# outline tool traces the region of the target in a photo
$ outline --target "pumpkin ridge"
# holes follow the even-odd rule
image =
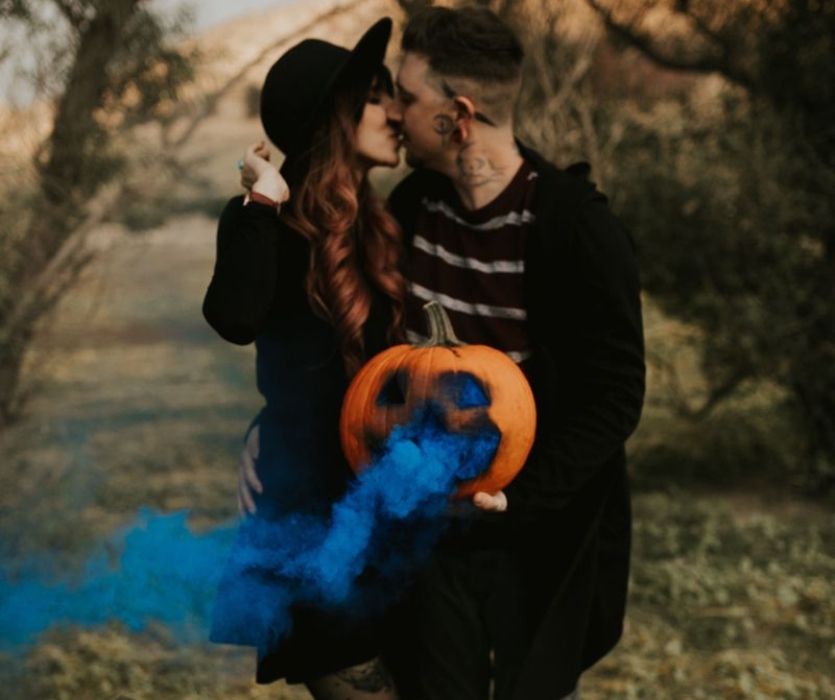
[[[362,391],[350,396],[350,406],[358,405],[363,412],[360,426],[366,426],[369,418],[368,409],[368,402],[371,392],[375,390],[378,376],[388,368],[389,362],[380,356],[385,354],[396,356],[401,354],[395,351],[403,349],[402,344],[383,351],[370,360],[363,369],[367,370],[364,374],[362,369],[354,379],[355,385],[360,387]],[[357,448],[356,453],[349,461],[357,468],[367,466],[367,462],[370,457],[365,440],[365,435],[356,434],[356,427],[351,426],[350,415],[344,410],[340,418],[344,426],[344,434],[345,438],[354,442]]]

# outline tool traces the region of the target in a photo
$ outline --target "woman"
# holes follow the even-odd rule
[[[246,150],[242,178],[250,187],[247,196],[232,198],[220,216],[215,271],[204,301],[204,316],[223,338],[238,344],[257,343],[257,384],[267,403],[254,422],[261,442],[256,467],[259,490],[253,503],[246,488],[239,489],[239,501],[249,514],[241,526],[237,548],[249,552],[227,570],[220,588],[212,633],[212,641],[248,644],[258,647],[257,682],[267,683],[280,678],[305,683],[315,698],[397,698],[381,663],[373,619],[321,606],[286,591],[287,581],[273,580],[267,563],[240,560],[272,545],[269,524],[291,515],[297,519],[324,517],[346,487],[351,474],[338,445],[338,415],[348,381],[365,360],[401,337],[404,280],[398,270],[400,235],[397,226],[368,188],[367,171],[372,166],[398,164],[398,135],[387,117],[393,84],[382,62],[392,23],[387,17],[368,30],[352,51],[319,40],[306,40],[291,49],[270,68],[261,95],[261,118],[266,134],[287,157],[279,173],[262,142]],[[271,616],[285,593],[291,597],[284,614]]]

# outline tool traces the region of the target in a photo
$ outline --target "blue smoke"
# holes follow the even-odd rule
[[[378,612],[407,584],[409,576],[428,555],[443,526],[443,514],[456,485],[483,472],[493,460],[501,435],[492,427],[473,434],[449,434],[433,410],[425,410],[408,425],[395,429],[375,456],[371,465],[355,480],[343,498],[332,507],[330,518],[296,513],[273,521],[250,516],[237,528],[227,525],[199,534],[188,528],[186,511],[164,516],[143,508],[133,524],[100,546],[73,578],[60,580],[43,566],[32,566],[11,576],[4,571],[0,586],[0,644],[8,649],[34,641],[38,634],[57,623],[93,626],[117,619],[136,632],[153,622],[165,623],[184,639],[204,638],[210,624],[213,641],[265,647],[282,638],[292,627],[294,609],[309,606],[362,615]]]
[[[234,536],[234,527],[220,527],[204,534],[197,534],[188,529],[186,512],[163,515],[142,508],[134,523],[98,547],[74,576],[62,580],[43,562],[33,563],[12,575],[5,571],[0,582],[0,642],[7,650],[33,641],[38,634],[56,624],[99,625],[111,620],[121,620],[130,630],[141,631],[152,621],[163,622],[184,638],[205,634],[205,622],[212,604],[212,583],[218,584],[220,565]]]
[[[436,411],[430,407],[420,413],[408,425],[395,428],[366,470],[360,474],[346,495],[334,505],[329,522],[297,515],[272,521],[250,518],[243,525],[222,583],[211,636],[214,641],[265,647],[273,644],[291,629],[294,608],[324,608],[347,616],[379,613],[407,583],[410,574],[428,556],[441,531],[448,498],[460,482],[475,477],[490,467],[501,437],[496,429],[488,426],[474,433],[448,433]]]

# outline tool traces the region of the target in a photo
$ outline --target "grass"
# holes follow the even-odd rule
[[[635,499],[635,550],[629,615],[625,635],[618,648],[587,675],[583,683],[584,697],[591,699],[734,699],[825,700],[835,693],[830,671],[835,655],[835,546],[831,538],[833,515],[796,504],[787,512],[747,499],[692,498],[686,493],[639,493]],[[135,634],[114,626],[95,630],[66,629],[49,632],[17,668],[21,694],[9,700],[62,700],[66,698],[196,699],[307,698],[303,691],[286,687],[258,688],[251,682],[252,658],[246,652],[207,646],[178,644],[163,628]]]
[[[167,511],[190,509],[197,525],[218,524],[235,516],[236,457],[243,428],[260,405],[254,389],[252,349],[226,345],[204,326],[198,311],[214,256],[214,222],[202,215],[175,217],[167,227],[125,239],[100,260],[90,277],[65,300],[48,335],[43,334],[33,360],[43,383],[26,419],[0,436],[0,546],[8,569],[41,554],[68,568],[78,564],[92,547],[132,519],[140,505]],[[629,613],[624,637],[617,649],[586,675],[582,687],[586,700],[820,699],[835,697],[831,673],[835,660],[835,524],[832,509],[778,488],[782,422],[768,393],[747,395],[717,414],[708,431],[676,417],[659,376],[652,373],[645,420],[631,447],[637,488],[634,503],[635,540]],[[181,644],[163,627],[137,633],[113,624],[96,629],[53,628],[23,655],[0,656],[3,697],[12,700],[242,700],[246,699],[303,700],[305,691],[280,684],[260,688],[253,683],[253,659],[250,652],[195,643]],[[648,339],[657,345],[670,329],[649,311]],[[773,459],[761,472],[771,476],[757,479],[757,466]]]

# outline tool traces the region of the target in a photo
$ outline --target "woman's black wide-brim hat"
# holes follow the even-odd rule
[[[307,150],[314,130],[331,104],[331,98],[341,85],[353,85],[362,90],[370,89],[373,79],[381,70],[392,29],[392,20],[387,17],[380,20],[367,30],[351,51],[323,40],[307,39],[292,47],[275,62],[268,72],[262,89],[260,109],[262,124],[267,135],[289,160]]]

